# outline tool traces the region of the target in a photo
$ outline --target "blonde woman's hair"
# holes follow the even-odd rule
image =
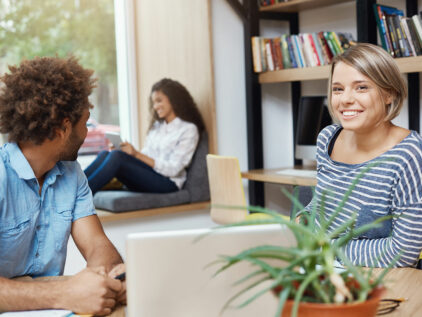
[[[333,120],[337,121],[334,115],[331,102],[332,90],[332,78],[334,70],[337,64],[342,62],[354,68],[374,82],[378,89],[381,96],[385,93],[391,94],[392,100],[391,104],[386,105],[386,114],[385,121],[390,121],[399,115],[404,101],[407,96],[407,85],[401,74],[399,69],[393,58],[384,50],[380,47],[372,44],[364,43],[360,43],[346,50],[342,55],[336,56],[333,60],[330,71],[328,87],[328,107]]]

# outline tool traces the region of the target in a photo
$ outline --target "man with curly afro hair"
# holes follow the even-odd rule
[[[125,283],[113,278],[124,271],[122,258],[106,236],[95,212],[91,193],[85,176],[76,160],[78,151],[86,136],[90,105],[88,98],[95,86],[95,81],[92,77],[93,71],[84,69],[75,58],[44,57],[24,61],[18,66],[9,67],[10,72],[1,77],[0,106],[0,132],[8,134],[9,142],[0,148],[0,311],[54,308],[68,309],[76,312],[100,315],[110,314],[116,303],[126,301]],[[70,234],[87,262],[87,268],[69,279],[44,282],[27,283],[10,279],[19,276],[27,275],[33,277],[62,275],[64,268],[68,239]]]

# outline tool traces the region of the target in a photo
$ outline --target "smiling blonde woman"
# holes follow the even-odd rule
[[[335,124],[323,129],[317,139],[317,184],[315,197],[305,210],[311,210],[315,204],[321,205],[322,196],[328,194],[325,203],[325,217],[331,216],[354,179],[363,171],[371,167],[359,181],[342,210],[328,230],[333,231],[357,214],[356,228],[388,215],[397,217],[382,222],[381,226],[370,230],[348,243],[344,250],[347,257],[355,264],[364,266],[383,267],[388,266],[396,256],[401,255],[395,266],[415,266],[422,248],[422,154],[422,138],[418,133],[395,125],[390,121],[399,114],[406,96],[406,85],[394,60],[380,47],[369,44],[358,44],[334,59],[331,69],[328,90],[329,108]]]

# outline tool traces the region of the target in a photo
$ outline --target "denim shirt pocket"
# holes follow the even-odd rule
[[[60,252],[66,252],[68,239],[70,234],[72,224],[73,212],[73,208],[66,206],[55,206],[53,214],[54,216],[52,224],[55,238],[55,247],[56,251]]]
[[[32,240],[32,236],[30,228],[31,226],[31,218],[24,218],[4,223],[0,223],[0,276],[12,277],[17,272],[23,271],[26,263],[25,259],[30,249]]]
[[[375,239],[388,237],[391,235],[392,227],[392,219],[387,219],[379,224],[379,227],[373,228],[361,234],[358,238],[362,238]],[[359,213],[356,223],[355,228],[357,228],[367,224],[369,224],[383,216],[373,212],[371,207],[363,206]]]

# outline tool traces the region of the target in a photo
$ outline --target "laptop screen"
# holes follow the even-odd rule
[[[230,228],[214,231],[210,234],[210,229],[202,229],[160,232],[133,234],[129,235],[127,241],[127,278],[128,312],[129,316],[191,316],[212,317],[219,316],[224,305],[228,299],[246,285],[232,286],[236,281],[257,269],[247,263],[239,263],[221,274],[213,277],[219,266],[209,264],[218,259],[219,255],[234,255],[244,250],[255,246],[267,244],[289,246],[295,245],[296,241],[290,230],[279,225],[261,225]],[[259,316],[264,310],[268,317],[275,314],[277,299],[269,292],[245,308],[226,311],[222,316]],[[196,239],[205,234],[203,238],[195,242]]]

